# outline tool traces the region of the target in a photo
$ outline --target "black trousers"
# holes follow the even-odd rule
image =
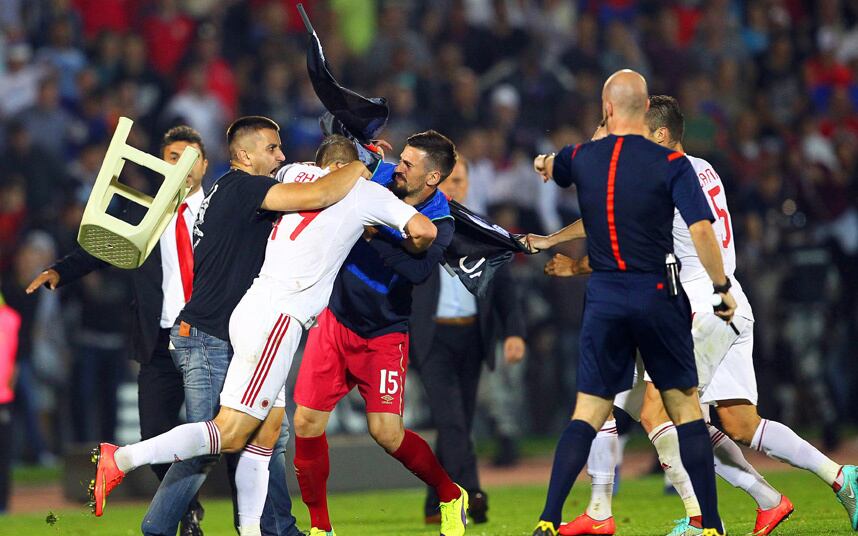
[[[6,513],[8,506],[11,489],[12,448],[12,402],[5,404],[0,404],[0,514]]]
[[[138,376],[138,405],[142,440],[148,439],[168,431],[182,423],[179,418],[179,412],[184,400],[184,388],[182,375],[176,368],[169,350],[169,329],[160,329],[158,340],[149,362],[141,364]],[[170,464],[150,465],[160,482],[169,468]],[[189,505],[189,511],[200,509],[198,494]]]
[[[452,480],[470,492],[480,489],[477,462],[472,434],[472,429],[476,406],[477,391],[483,360],[481,338],[477,323],[469,326],[451,326],[438,324],[429,354],[418,370],[426,392],[432,416],[437,432],[436,456]],[[439,501],[434,489],[428,490],[425,506],[426,515],[437,513]]]

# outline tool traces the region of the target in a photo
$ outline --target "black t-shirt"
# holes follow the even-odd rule
[[[229,317],[258,274],[263,262],[268,237],[278,213],[264,210],[260,207],[269,189],[278,183],[271,177],[252,175],[239,170],[230,170],[215,183],[201,205],[194,228],[194,277],[192,297],[180,314],[178,318],[206,333],[225,341],[229,340]]]

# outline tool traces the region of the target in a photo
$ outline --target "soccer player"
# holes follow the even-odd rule
[[[714,290],[725,307],[717,315],[729,322],[735,309],[713,230],[711,212],[688,160],[681,155],[646,140],[645,116],[649,103],[645,80],[637,73],[623,69],[607,79],[602,94],[604,122],[609,135],[598,141],[566,147],[557,155],[539,155],[534,162],[535,170],[562,186],[577,185],[588,242],[588,253],[594,272],[589,281],[581,337],[577,401],[572,419],[558,441],[546,503],[533,536],[557,535],[563,506],[574,481],[586,462],[592,442],[611,411],[614,396],[631,387],[637,348],[654,380],[678,429],[681,459],[688,470],[703,511],[704,536],[717,536],[724,533],[718,512],[711,443],[699,406],[688,300],[679,286],[673,294],[669,275],[665,273],[665,260],[673,248],[670,233],[676,207],[690,228],[692,240]]]
[[[436,240],[426,252],[416,255],[412,244],[386,228],[370,231],[354,246],[336,280],[328,308],[320,315],[317,328],[311,329],[297,380],[294,398],[298,405],[294,419],[296,438],[295,467],[303,499],[310,512],[311,535],[330,536],[334,534],[327,507],[326,484],[329,473],[328,447],[325,432],[330,413],[340,399],[356,386],[366,403],[367,419],[370,434],[382,448],[437,492],[441,502],[441,535],[460,536],[464,534],[468,494],[450,479],[426,442],[417,434],[404,428],[402,417],[404,391],[409,351],[408,322],[410,314],[412,286],[426,280],[436,268],[452,238],[454,226],[445,197],[437,187],[451,173],[456,161],[455,147],[451,141],[433,130],[410,136],[395,169],[387,163],[376,173],[376,179],[388,185],[395,195],[432,220],[438,229]]]
[[[747,492],[759,504],[753,536],[768,535],[793,512],[793,506],[789,499],[770,486],[746,460],[734,440],[765,452],[771,457],[811,471],[829,484],[846,509],[855,531],[855,504],[848,491],[857,489],[854,466],[843,466],[835,463],[782,424],[761,419],[756,411],[757,394],[752,355],[753,343],[753,314],[749,303],[737,281],[734,286],[738,305],[734,323],[739,333],[715,320],[700,282],[702,272],[699,260],[691,247],[687,228],[677,216],[674,221],[674,245],[682,265],[680,279],[689,296],[694,315],[692,332],[695,342],[695,355],[701,379],[701,403],[715,406],[725,428],[726,434],[709,425],[715,456],[716,473],[733,485]],[[687,518],[679,521],[669,536],[694,536],[703,532],[699,525],[699,506],[677,452],[675,428],[665,413],[660,399],[651,382],[646,381],[642,408],[630,402],[632,396],[617,398],[617,405],[634,416],[639,411],[641,421],[658,451],[661,463],[686,505]],[[720,178],[705,160],[686,155],[697,173],[701,187],[708,195],[711,207],[723,226],[716,225],[726,271],[731,277],[736,263],[730,215]],[[683,116],[675,99],[668,96],[653,96],[647,118],[648,138],[660,145],[683,152],[681,141],[684,129]],[[591,534],[583,531],[592,526],[592,516],[589,511],[575,520],[563,534]],[[562,275],[576,270],[565,259],[555,258],[551,270]],[[764,443],[765,422],[772,427],[768,433],[778,434],[771,443]],[[546,245],[538,240],[536,245]]]
[[[217,409],[217,394],[221,391],[232,354],[229,338],[229,315],[259,272],[270,233],[279,211],[310,210],[326,207],[345,197],[360,177],[370,173],[359,163],[353,163],[313,183],[280,184],[271,176],[285,158],[280,147],[279,126],[268,118],[250,115],[239,119],[227,130],[227,141],[230,149],[232,169],[220,178],[202,202],[192,235],[195,239],[193,293],[172,328],[170,342],[174,360],[184,364],[185,383],[203,384],[210,394],[205,401],[206,420],[214,417]],[[131,467],[135,458],[120,456],[120,468],[113,464],[113,446],[102,444],[99,449],[99,460],[93,494],[95,515],[102,515],[106,496],[122,479],[122,467]],[[194,460],[196,470],[175,480],[174,485],[188,491],[183,498],[186,503],[203,482],[207,468],[216,458]],[[174,464],[166,476],[167,480],[183,464]],[[159,458],[153,463],[167,463],[175,461],[172,456],[167,459]],[[150,454],[157,457],[159,449],[151,446]],[[147,441],[162,444],[158,436]],[[203,422],[184,427],[205,426]],[[268,431],[276,437],[279,429]],[[180,460],[193,456],[178,456]]]
[[[116,450],[115,459],[119,470],[124,472],[142,464],[172,454],[180,459],[210,453],[242,451],[236,470],[240,532],[243,536],[260,534],[259,522],[267,490],[269,458],[284,416],[286,378],[304,326],[310,325],[327,302],[335,276],[350,247],[361,234],[364,225],[385,224],[406,232],[416,251],[421,251],[430,245],[435,235],[435,228],[430,221],[377,184],[360,180],[344,199],[324,209],[280,215],[272,228],[260,274],[236,307],[230,319],[230,336],[235,355],[231,362],[220,398],[221,410],[213,421],[177,428],[150,441]],[[315,175],[299,174],[289,176],[295,185],[304,180],[318,181],[324,172]],[[358,161],[343,165],[339,170],[366,170]],[[352,145],[346,138],[339,138],[341,144]]]

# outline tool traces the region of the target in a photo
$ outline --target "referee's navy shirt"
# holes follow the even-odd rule
[[[576,185],[586,232],[590,265],[595,272],[638,272],[664,274],[665,255],[673,251],[672,227],[675,206],[688,226],[702,220],[715,221],[690,162],[683,153],[667,149],[638,135],[610,135],[602,139],[563,148],[554,158],[553,179],[561,187]]]

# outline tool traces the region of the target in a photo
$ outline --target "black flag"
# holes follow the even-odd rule
[[[310,79],[317,95],[328,111],[319,120],[324,135],[340,134],[354,141],[362,161],[371,169],[380,161],[380,155],[373,149],[372,142],[387,123],[389,112],[386,98],[380,97],[368,98],[341,86],[330,72],[320,41],[301,4],[297,6],[308,33],[307,66]],[[493,275],[497,268],[510,261],[516,252],[529,253],[519,241],[522,235],[514,235],[454,201],[450,201],[450,213],[454,218],[456,226],[452,241],[446,251],[447,266],[456,274],[471,293],[480,296],[484,294]]]
[[[319,39],[302,5],[298,3],[298,9],[308,33],[307,62],[308,74],[316,94],[328,112],[320,118],[320,125],[325,135],[339,134],[355,141],[362,161],[370,168],[381,158],[368,146],[385,126],[389,116],[389,108],[385,97],[376,97],[368,98],[340,85],[331,73]]]
[[[455,221],[455,232],[451,243],[445,253],[447,264],[472,294],[483,297],[496,270],[511,260],[516,252],[530,253],[520,241],[522,235],[513,234],[455,201],[449,200],[450,212]]]

